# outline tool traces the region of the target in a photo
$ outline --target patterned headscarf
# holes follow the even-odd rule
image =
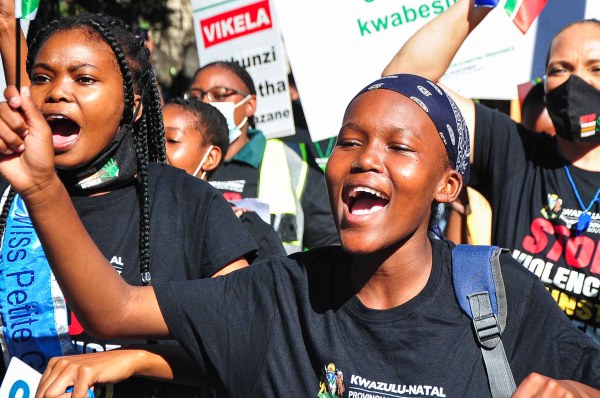
[[[470,156],[470,146],[467,126],[457,105],[445,91],[434,83],[422,77],[409,74],[398,74],[383,77],[370,84],[358,93],[355,98],[368,91],[379,89],[385,89],[394,91],[407,97],[419,105],[433,122],[446,149],[452,167],[461,174],[464,183],[466,184],[469,178]]]

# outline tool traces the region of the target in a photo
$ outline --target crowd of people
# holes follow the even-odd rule
[[[115,17],[82,14],[57,20],[43,28],[25,50],[26,62],[16,62],[13,17],[0,22],[0,49],[9,85],[0,108],[0,231],[2,235],[0,286],[2,376],[12,357],[19,357],[43,374],[36,397],[86,397],[92,387],[97,397],[184,397],[311,396],[327,398],[402,396],[436,397],[600,397],[600,147],[600,21],[578,21],[562,29],[550,44],[545,80],[528,97],[521,124],[438,83],[465,39],[491,10],[474,6],[473,0],[459,0],[416,32],[399,50],[377,78],[349,101],[324,173],[302,140],[267,139],[254,123],[256,89],[249,73],[236,62],[215,62],[200,67],[183,97],[162,101],[145,42]],[[507,320],[498,331],[513,380],[500,395],[486,357],[486,344],[473,334],[473,319],[460,307],[452,261],[457,243],[479,243],[466,221],[468,199],[475,197],[466,189],[479,191],[491,205],[490,243],[511,250],[498,256],[501,272],[495,276]],[[25,67],[20,88],[14,87],[17,64]],[[439,222],[442,206],[458,212],[458,219],[448,214]],[[0,0],[4,12],[10,14],[12,0]],[[266,215],[247,203],[266,204]],[[473,209],[472,221],[485,216]]]

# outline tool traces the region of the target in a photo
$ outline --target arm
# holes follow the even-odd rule
[[[62,397],[67,387],[74,386],[73,397],[84,397],[90,387],[103,383],[116,383],[131,377],[137,376],[188,382],[193,385],[198,382],[196,367],[191,358],[178,346],[161,346],[156,345],[138,349],[124,349],[88,354],[52,358],[42,377],[36,394],[37,398]]]
[[[213,273],[212,278],[225,275],[232,272],[246,267],[249,265],[246,259],[242,258],[238,258],[225,266],[214,274]]]
[[[73,309],[86,329],[101,337],[167,337],[169,332],[161,313],[153,289],[149,287],[137,288],[127,285],[108,263],[85,230],[71,202],[69,195],[54,171],[52,138],[49,127],[33,103],[27,87],[23,87],[20,95],[12,85],[4,93],[9,102],[0,104],[0,153],[0,173],[22,197],[26,204],[37,233],[60,286]],[[1,149],[8,141],[20,147],[11,154]]]
[[[485,17],[492,9],[488,7],[473,7],[474,0],[459,0],[457,3],[422,27],[403,45],[383,71],[382,76],[401,73],[408,73],[420,75],[436,82],[443,76],[460,47],[469,34]],[[472,101],[444,87],[456,102],[462,113],[470,132],[471,154],[471,161],[473,161],[473,150],[475,138],[475,114],[474,105]],[[427,51],[422,50],[427,47]]]
[[[5,78],[7,86],[16,84],[16,21],[14,13],[14,0],[0,0],[0,55],[2,60]],[[27,43],[23,31],[20,32],[21,52],[21,60],[19,64],[21,71],[21,86],[29,86],[30,82],[26,71],[27,47]]]

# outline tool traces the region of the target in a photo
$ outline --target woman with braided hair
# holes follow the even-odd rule
[[[223,274],[244,266],[254,257],[255,245],[217,190],[182,171],[164,164],[166,159],[161,105],[155,79],[144,43],[130,32],[126,25],[106,15],[80,15],[54,21],[43,29],[30,45],[27,61],[31,97],[43,117],[44,128],[51,131],[56,173],[67,189],[88,232],[106,258],[128,283],[135,285],[149,285],[156,281],[171,281],[204,278]],[[5,364],[15,355],[42,372],[51,356],[108,350],[123,345],[121,341],[98,340],[88,336],[73,314],[68,311],[30,221],[23,200],[4,182],[0,182],[0,189],[5,192],[0,226],[3,234],[1,289],[0,306],[4,323],[2,347],[6,347]],[[113,396],[161,396],[159,385],[145,380],[124,387],[114,386]],[[0,145],[0,152],[17,161],[27,132],[23,131],[21,135]],[[22,117],[15,113],[9,124],[23,125]],[[165,395],[186,396],[171,387]],[[6,121],[0,124],[6,130]]]

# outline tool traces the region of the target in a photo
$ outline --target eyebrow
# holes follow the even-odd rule
[[[80,63],[70,66],[68,69],[69,72],[73,72],[78,70],[79,69],[86,67],[92,68],[97,70],[100,71],[100,69],[94,65],[87,63]],[[55,69],[48,64],[44,63],[37,63],[33,65],[33,68],[40,68],[51,71],[55,71]]]
[[[411,136],[420,141],[424,141],[420,134],[417,134],[412,130],[399,127],[393,127],[385,130],[385,134],[396,134],[407,135]],[[364,128],[357,124],[352,122],[349,122],[342,125],[340,132],[345,129],[349,129],[356,130],[364,134],[369,134],[369,131],[364,129]]]

